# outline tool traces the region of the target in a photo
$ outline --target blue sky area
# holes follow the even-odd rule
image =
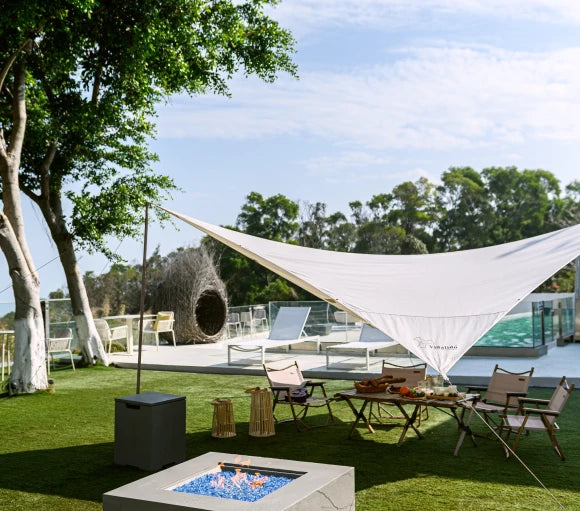
[[[160,156],[159,170],[171,175],[183,190],[164,206],[215,224],[233,224],[248,193],[255,190],[266,196],[281,193],[296,201],[326,202],[329,213],[339,210],[349,213],[348,202],[359,199],[364,202],[402,182],[425,176],[435,183],[449,166],[471,166],[478,170],[491,165],[546,169],[556,174],[563,186],[580,177],[580,3],[573,0],[470,0],[357,0],[287,0],[270,12],[296,36],[300,80],[283,75],[273,85],[237,76],[231,83],[232,97],[176,97],[159,109],[158,138],[151,146]],[[25,198],[26,229],[36,263],[39,267],[58,255],[38,214]],[[201,236],[192,228],[183,224],[180,229],[151,227],[150,249],[159,244],[164,255],[179,246],[195,245]],[[43,296],[66,283],[57,260],[40,269]],[[141,260],[141,243],[111,239],[109,245],[132,263]],[[108,269],[105,258],[81,253],[81,270],[99,272]],[[5,264],[0,269],[0,290],[10,286]],[[12,301],[11,289],[0,293],[0,302]]]

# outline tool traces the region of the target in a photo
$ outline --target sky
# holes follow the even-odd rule
[[[295,36],[299,80],[283,74],[272,85],[238,75],[231,82],[231,98],[217,96],[175,97],[158,109],[158,137],[150,146],[161,158],[155,169],[172,176],[180,189],[164,207],[216,224],[234,224],[247,195],[254,190],[266,197],[280,193],[297,202],[326,202],[328,213],[349,211],[348,203],[357,199],[364,203],[376,194],[389,192],[395,185],[424,176],[437,184],[442,173],[451,166],[470,166],[479,171],[485,167],[514,165],[519,168],[544,169],[554,173],[563,186],[580,177],[577,164],[580,160],[580,3],[573,0],[286,0],[268,12]],[[24,198],[26,234],[40,275],[42,296],[67,285],[55,249],[39,212]],[[158,245],[163,255],[178,247],[197,245],[201,236],[194,228],[179,222],[174,225],[150,227],[148,254]],[[142,241],[110,239],[108,246],[132,264],[142,261]],[[106,272],[109,264],[103,256],[79,253],[81,271]],[[4,260],[0,266],[0,303],[14,300]]]

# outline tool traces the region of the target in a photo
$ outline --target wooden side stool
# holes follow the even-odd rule
[[[256,387],[245,391],[251,394],[251,407],[250,412],[249,435],[256,437],[267,437],[275,435],[274,424],[271,395],[270,390],[266,388],[262,389]]]
[[[211,403],[214,407],[211,437],[220,438],[230,438],[236,436],[233,408],[233,402],[229,399],[214,399]]]

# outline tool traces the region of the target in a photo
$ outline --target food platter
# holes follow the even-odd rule
[[[368,393],[376,393],[383,392],[387,389],[388,385],[387,383],[383,384],[379,384],[375,386],[371,385],[363,385],[358,382],[355,382],[354,385],[357,391],[357,392]]]

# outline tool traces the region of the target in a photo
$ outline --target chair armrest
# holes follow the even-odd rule
[[[523,398],[527,396],[527,392],[512,392],[508,391],[507,393],[506,391],[506,396],[511,397],[516,397]],[[521,400],[520,401],[521,403]]]
[[[538,415],[544,415],[555,416],[555,417],[560,415],[560,412],[555,410],[544,409],[532,408],[523,408],[522,407],[521,412],[527,415],[535,414]]]
[[[310,381],[305,382],[305,386],[309,386],[313,387],[318,386],[322,387],[327,382],[323,381],[318,381],[314,382],[309,380]]]
[[[270,387],[272,391],[285,391],[290,392],[290,387],[280,386],[272,386]]]
[[[527,398],[523,397],[525,398],[520,397],[518,400],[520,404],[525,403],[542,404],[547,405],[549,402],[549,400],[543,399]]]
[[[120,326],[116,327],[110,329],[111,335],[113,339],[126,337],[127,333],[127,327],[125,324],[124,326]]]

